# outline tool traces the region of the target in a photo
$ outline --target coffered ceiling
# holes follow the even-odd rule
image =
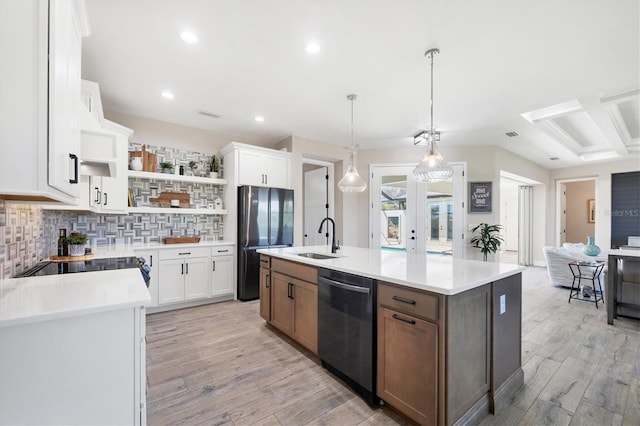
[[[565,1],[368,1],[134,0],[124,1],[88,0],[87,6],[92,32],[83,45],[83,77],[100,84],[105,109],[227,133],[232,137],[274,144],[291,134],[347,147],[350,140],[350,105],[346,95],[357,93],[354,109],[355,140],[363,149],[413,147],[413,136],[429,125],[429,68],[423,52],[437,46],[441,53],[434,58],[434,122],[441,133],[441,145],[498,145],[550,169],[589,163],[600,157],[640,158],[640,1]],[[184,43],[179,34],[187,29],[199,38],[196,44]],[[320,52],[311,55],[304,50],[309,42],[317,43]],[[162,91],[171,91],[175,97],[170,100],[161,97]],[[518,136],[508,137],[507,132],[518,132]],[[265,121],[254,121],[259,114]]]

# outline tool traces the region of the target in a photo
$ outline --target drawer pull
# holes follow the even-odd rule
[[[392,299],[399,302],[408,304],[412,305],[416,305],[416,302],[413,300],[406,299],[398,296],[393,295]]]
[[[223,250],[217,250],[218,253],[226,253],[230,251],[227,249]]]
[[[269,262],[268,260],[261,259],[260,262],[266,264],[270,263]]]
[[[394,314],[392,315],[393,319],[395,319],[404,322],[411,325],[415,325],[416,322],[413,320],[403,319],[405,318],[400,317],[396,314]]]
[[[180,252],[177,254],[182,255],[189,255],[192,253],[190,252]]]

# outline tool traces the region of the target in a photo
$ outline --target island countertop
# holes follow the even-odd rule
[[[521,272],[526,269],[520,265],[460,259],[442,255],[408,254],[404,252],[348,247],[342,247],[336,254],[332,254],[329,246],[306,246],[268,249],[258,249],[259,253],[301,263],[372,278],[413,288],[448,295],[454,295]],[[298,253],[319,253],[337,257],[328,259],[315,259],[299,256]]]

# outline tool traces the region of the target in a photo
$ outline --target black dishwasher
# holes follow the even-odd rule
[[[375,405],[380,401],[376,396],[376,319],[375,311],[376,303],[376,291],[375,280],[350,274],[319,268],[318,277],[318,354],[323,366],[343,380],[370,405]]]

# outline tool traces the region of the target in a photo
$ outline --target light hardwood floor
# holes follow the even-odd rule
[[[411,423],[386,407],[373,410],[318,364],[317,359],[265,324],[258,314],[259,305],[255,302],[226,302],[147,316],[147,398],[148,424],[223,425],[394,425]],[[531,267],[523,273],[523,368],[525,372],[525,384],[507,408],[497,415],[487,417],[481,425],[640,425],[640,320],[618,319],[615,326],[607,326],[604,306],[597,310],[594,304],[575,300],[567,304],[568,290],[549,286],[545,268]]]

